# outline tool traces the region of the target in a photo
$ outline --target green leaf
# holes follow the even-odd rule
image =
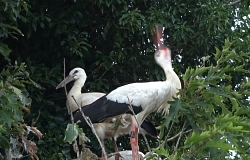
[[[0,144],[1,148],[6,148],[6,149],[10,148],[10,145],[9,140],[4,137],[5,136],[0,136]]]
[[[10,111],[5,110],[5,112],[4,110],[1,114],[0,121],[2,124],[7,124],[9,128],[10,127],[11,127],[13,120],[13,113]]]
[[[194,115],[188,114],[184,115],[187,117],[188,123],[186,124],[192,125],[190,126],[194,129],[192,130],[199,130],[199,127],[198,127],[194,117],[192,116]]]
[[[18,88],[14,86],[10,85],[9,84],[9,88],[13,89],[13,90],[20,99],[21,102],[25,105],[30,106],[31,104],[31,99],[27,97],[29,96],[24,94],[23,94],[21,90]]]
[[[196,67],[196,69],[193,75],[193,76],[200,75],[208,71],[211,67],[204,67],[200,68]]]
[[[239,141],[235,143],[237,144],[237,149],[240,153],[244,153],[245,154],[250,147],[249,143],[243,141]]]
[[[14,117],[12,117],[16,120],[14,121],[23,121],[23,112],[21,110],[17,109],[14,114]]]
[[[6,58],[7,58],[12,50],[8,47],[9,46],[1,42],[0,43],[0,53]]]
[[[214,55],[217,61],[219,59],[221,55],[221,51],[216,47],[215,46],[216,51],[216,55],[215,53]]]
[[[226,130],[227,129],[231,131],[238,132],[242,130],[243,126],[234,126],[232,121],[231,124],[230,122],[228,126],[227,124]],[[250,131],[249,130],[249,132],[250,132]]]
[[[243,88],[248,87],[246,88],[250,87],[250,80],[249,82],[243,83],[242,86]]]
[[[164,122],[164,126],[168,128],[169,124],[175,117],[176,116],[178,115],[179,110],[180,110],[182,109],[181,100],[177,98],[176,97],[175,101],[168,102],[170,105],[171,103],[171,106],[169,110],[169,115],[166,116]]]
[[[199,134],[195,132],[192,133],[191,137],[187,137],[184,143],[185,143],[186,146],[190,146],[198,143],[201,142],[207,141],[212,135],[211,134],[209,131],[204,131],[206,132],[202,132],[199,136]]]
[[[231,145],[233,144],[225,143],[227,142],[223,139],[219,139],[221,140],[212,140],[206,143],[206,147],[210,147],[219,148],[227,152],[229,150],[235,150],[235,148]]]
[[[224,44],[223,49],[228,49],[231,45],[230,41],[227,39],[225,39],[225,46]]]
[[[208,89],[208,92],[215,93],[213,94],[218,95],[226,97],[231,98],[231,96],[227,94],[228,93],[224,91],[219,88],[212,87]]]
[[[186,83],[188,80],[190,76],[190,68],[189,66],[186,70],[184,75],[183,76],[184,83]]]
[[[239,106],[237,100],[234,98],[230,98],[231,104],[232,102],[233,110],[234,111],[238,110]]]
[[[227,107],[227,106],[224,102],[224,100],[222,96],[214,95],[213,100],[214,100],[214,104],[219,106],[222,110],[222,113],[225,114],[229,114],[230,112]]]
[[[64,141],[70,143],[70,144],[78,137],[79,133],[79,128],[77,124],[68,124],[66,130],[65,129],[65,134]]]
[[[163,156],[167,157],[169,154],[168,150],[166,149],[161,145],[160,146],[158,149],[153,149],[154,152],[157,153],[158,156]]]

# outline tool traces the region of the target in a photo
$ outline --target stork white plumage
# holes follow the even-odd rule
[[[78,105],[83,106],[89,105],[106,94],[98,92],[81,93],[81,89],[84,85],[87,77],[85,71],[81,68],[74,68],[74,69],[70,71],[69,75],[55,88],[57,89],[63,87],[68,83],[75,80],[74,84],[69,92],[67,96],[67,102],[70,108],[69,115],[70,111],[74,113],[78,109]],[[104,145],[104,139],[107,138],[111,139],[114,145],[114,149],[117,154],[118,152],[118,148],[116,142],[116,140],[120,135],[129,134],[132,122],[132,118],[131,115],[125,114],[119,117],[109,119],[104,122],[100,123],[94,123],[93,125],[95,129],[98,136]],[[157,132],[152,123],[148,120],[144,121],[142,127],[145,128],[140,130],[142,133],[146,134],[146,133],[154,137],[157,137]],[[121,119],[121,124],[118,126],[117,130],[114,130],[114,125],[117,118]],[[120,155],[116,155],[116,160],[118,160]],[[71,97],[74,96],[75,100]],[[92,112],[96,112],[93,109]],[[88,116],[88,114],[85,115]]]
[[[166,80],[162,81],[139,83],[134,83],[122,86],[114,90],[105,96],[104,96],[88,106],[82,107],[84,113],[88,115],[93,122],[101,122],[107,118],[115,116],[126,113],[131,113],[131,111],[127,108],[130,103],[136,115],[136,118],[140,125],[147,116],[151,113],[155,111],[162,111],[168,113],[170,105],[167,103],[175,97],[181,87],[181,83],[177,75],[174,71],[172,67],[171,58],[171,53],[170,49],[164,46],[160,40],[162,37],[162,28],[157,27],[155,37],[155,43],[157,47],[154,57],[156,62],[165,72]],[[138,127],[135,121],[133,121],[131,130],[135,138],[131,137],[131,144],[133,155],[133,160],[139,160],[138,149]],[[80,112],[74,112],[74,118],[75,122],[80,121],[79,124],[82,126],[86,125],[86,123],[83,119]],[[90,110],[94,110],[98,111],[93,114]]]

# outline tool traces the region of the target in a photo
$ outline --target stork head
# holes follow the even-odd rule
[[[58,89],[65,86],[68,83],[72,81],[80,82],[82,86],[83,84],[84,86],[84,84],[86,80],[87,76],[84,70],[84,69],[78,67],[73,69],[72,69],[67,77],[59,84],[57,84],[59,85],[55,88]]]
[[[169,48],[165,47],[164,49],[157,50],[154,55],[155,60],[157,63],[158,64],[162,67],[165,68],[165,66],[171,66],[172,68],[171,59],[171,50]]]

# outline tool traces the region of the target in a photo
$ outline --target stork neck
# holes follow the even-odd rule
[[[172,66],[171,62],[169,65],[168,63],[164,69],[163,67],[166,77],[166,81],[180,81],[177,75],[174,71],[172,67]]]
[[[81,89],[84,85],[85,81],[85,79],[79,79],[75,81],[74,84],[71,89],[69,93],[69,94],[74,95],[82,94],[81,93]]]
[[[77,95],[82,93],[81,92],[82,85],[77,84],[75,83],[72,87],[69,93],[69,94],[73,95]]]

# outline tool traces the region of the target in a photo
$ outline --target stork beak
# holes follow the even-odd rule
[[[58,85],[56,88],[57,89],[64,87],[65,85],[74,80],[74,76],[70,75],[69,75],[59,84]]]

